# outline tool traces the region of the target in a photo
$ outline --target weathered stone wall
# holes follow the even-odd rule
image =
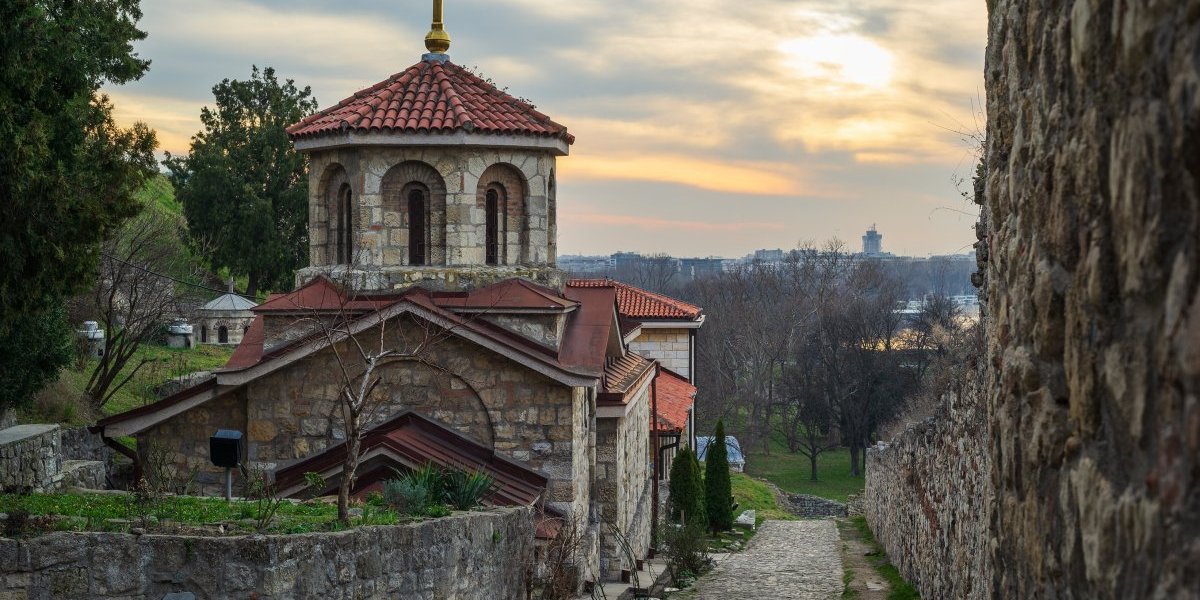
[[[622,417],[597,418],[597,460],[596,469],[598,502],[604,523],[601,534],[600,558],[602,571],[605,577],[612,579],[619,577],[622,570],[636,570],[613,530],[614,526],[625,537],[635,560],[643,559],[649,546],[651,529],[652,473],[650,467],[649,427],[649,393],[647,388],[630,401],[628,412]]]
[[[990,231],[987,282],[991,448],[996,499],[992,527],[996,541],[993,592],[997,598],[1193,598],[1200,588],[1200,309],[1200,0],[1076,0],[1072,2],[989,0],[989,42],[986,61],[988,132],[985,214]]]
[[[106,464],[112,462],[115,451],[103,443],[101,436],[89,431],[87,427],[69,427],[60,430],[60,449],[61,455],[64,459],[75,460],[100,461]]]
[[[817,496],[798,494],[788,494],[786,498],[789,509],[796,515],[807,518],[838,517],[847,517],[847,508],[845,504]]]
[[[991,479],[986,406],[980,392],[982,383],[976,376],[968,376],[957,393],[947,395],[935,416],[911,426],[889,444],[882,443],[867,450],[863,509],[870,528],[904,578],[918,588],[923,598],[990,599],[991,566],[989,525],[993,494]]]
[[[44,491],[53,487],[60,478],[61,464],[59,427],[55,425],[20,425],[0,431],[0,492],[19,492]]]
[[[629,344],[631,350],[646,357],[656,359],[665,367],[687,378],[691,378],[690,367],[690,329],[653,329],[643,328],[641,334]]]
[[[73,598],[107,599],[183,597],[191,593],[196,599],[257,598],[262,600],[304,598],[346,599],[401,598],[417,600],[496,600],[525,598],[525,575],[533,556],[533,516],[529,507],[460,514],[409,525],[359,528],[342,532],[285,536],[195,537],[109,533],[59,533],[21,541],[0,538],[0,597],[34,600]]]

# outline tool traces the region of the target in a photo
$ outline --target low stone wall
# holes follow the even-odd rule
[[[203,599],[252,598],[263,600],[292,598],[354,599],[376,598],[494,600],[525,598],[526,572],[533,558],[533,516],[530,508],[507,508],[475,513],[465,513],[409,525],[366,527],[335,533],[238,537],[193,537],[104,533],[57,533],[29,540],[0,539],[0,598],[44,599],[189,598]]]
[[[938,415],[908,428],[890,444],[880,444],[866,452],[865,516],[874,534],[903,576],[926,598],[989,599],[992,570],[989,526],[993,493],[987,432],[987,413],[973,382],[955,395],[946,397]]]
[[[824,498],[809,495],[797,494],[788,494],[787,499],[792,512],[799,516],[809,518],[836,517],[847,517],[847,509],[845,504]]]
[[[61,455],[64,460],[97,461],[107,464],[112,462],[115,451],[104,444],[100,436],[89,431],[87,427],[61,428]]]
[[[43,491],[51,488],[59,478],[61,465],[59,427],[55,425],[20,425],[0,431],[0,492],[20,492]]]

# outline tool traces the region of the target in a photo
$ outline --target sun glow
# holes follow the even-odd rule
[[[892,53],[869,39],[853,34],[826,34],[792,39],[780,43],[777,48],[784,56],[785,64],[802,78],[828,82],[833,85],[873,88],[882,88],[891,82],[894,72],[894,57]]]

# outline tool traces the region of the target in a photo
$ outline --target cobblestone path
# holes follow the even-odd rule
[[[694,591],[685,597],[697,600],[833,600],[841,597],[843,572],[839,535],[835,522],[831,520],[803,520],[799,521],[765,521],[745,550],[721,558],[714,569],[695,584]]]

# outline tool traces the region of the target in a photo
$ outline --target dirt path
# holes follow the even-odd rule
[[[878,573],[871,559],[875,551],[873,547],[864,541],[860,532],[848,520],[842,520],[837,523],[841,538],[842,559],[845,571],[845,585],[849,592],[843,597],[856,600],[886,600],[890,591],[890,586]]]

